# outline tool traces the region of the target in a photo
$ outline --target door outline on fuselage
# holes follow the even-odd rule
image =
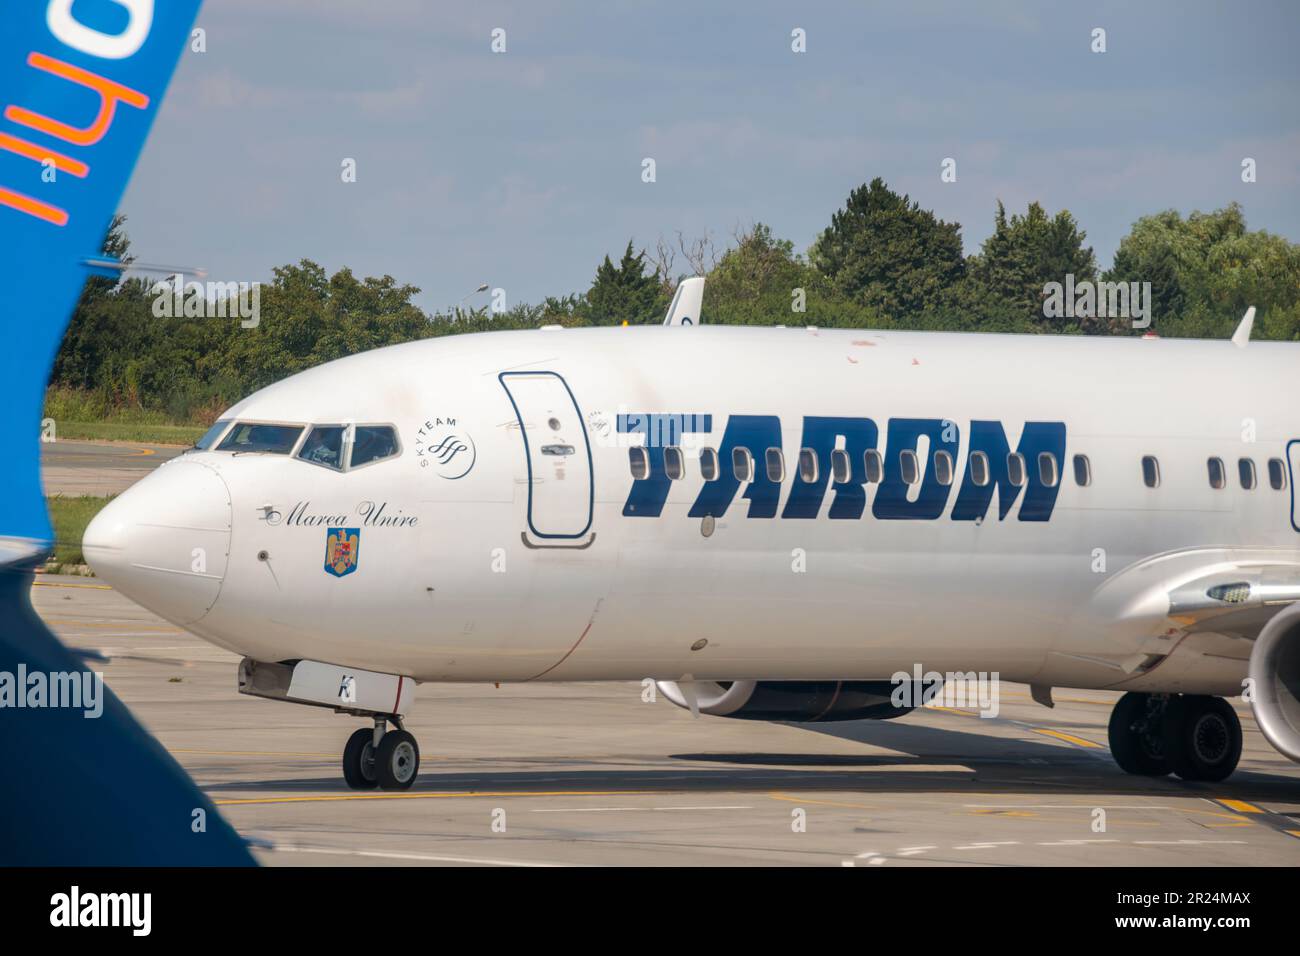
[[[1294,531],[1300,532],[1300,524],[1297,520],[1300,516],[1297,512],[1296,483],[1298,470],[1297,465],[1300,461],[1300,439],[1293,439],[1286,445],[1286,456],[1288,471],[1291,511],[1290,520]]]
[[[580,407],[566,380],[559,373],[547,370],[532,370],[526,371],[501,372],[498,377],[515,413],[523,440],[528,483],[528,494],[526,518],[529,533],[542,540],[572,540],[584,538],[590,530],[594,519],[594,465],[590,439]],[[588,475],[587,519],[582,529],[575,533],[556,534],[539,531],[533,523],[534,488],[533,455],[527,432],[527,425],[506,377],[536,377],[551,376],[562,385],[573,408],[586,451]]]

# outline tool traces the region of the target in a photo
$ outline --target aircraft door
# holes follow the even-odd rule
[[[525,541],[535,546],[582,546],[588,543],[593,517],[594,488],[591,451],[584,422],[576,400],[563,377],[553,371],[502,372],[499,378],[513,406],[518,420],[527,470],[528,493]]]
[[[1294,530],[1300,531],[1300,498],[1296,484],[1297,480],[1300,476],[1300,439],[1289,441],[1287,448],[1287,456],[1289,475],[1289,485],[1291,508],[1291,523]]]

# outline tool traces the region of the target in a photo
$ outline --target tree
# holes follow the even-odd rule
[[[637,324],[651,322],[661,318],[668,305],[660,279],[654,271],[646,273],[646,252],[633,253],[633,245],[630,239],[619,265],[615,266],[607,254],[597,270],[592,286],[586,295],[587,311],[593,324]]]
[[[736,235],[737,245],[726,251],[707,275],[706,294],[716,294],[720,300],[741,301],[757,301],[774,292],[788,300],[793,288],[806,286],[810,279],[815,281],[821,278],[793,250],[793,242],[774,238],[769,227],[761,222]]]
[[[97,369],[109,352],[122,344],[121,334],[131,331],[110,321],[113,310],[107,306],[120,283],[120,278],[91,275],[85,283],[54,364],[52,380],[66,381],[84,389],[93,386]],[[120,213],[114,215],[101,246],[103,256],[128,263],[134,260],[129,254],[130,241],[124,227],[127,218]]]
[[[830,227],[821,234],[809,252],[811,262],[842,294],[860,303],[880,309],[895,318],[915,312],[938,311],[947,306],[965,270],[959,224],[943,222],[904,195],[891,191],[879,177],[852,191],[844,208],[833,215]]]
[[[1032,202],[1024,215],[1013,215],[1008,219],[1003,204],[998,201],[994,232],[982,245],[981,252],[969,261],[969,282],[978,296],[994,304],[999,303],[1029,324],[1048,331],[1094,330],[1093,320],[1067,317],[1049,318],[1044,315],[1045,286],[1049,283],[1066,283],[1066,275],[1073,275],[1075,284],[1096,279],[1097,268],[1093,248],[1083,246],[1086,235],[1068,211],[1062,210],[1050,219],[1039,202]]]
[[[548,297],[539,304],[518,303],[501,314],[482,309],[455,316],[426,314],[412,302],[419,290],[389,276],[358,278],[346,267],[332,274],[310,260],[280,267],[260,291],[260,322],[245,329],[237,319],[168,317],[154,314],[153,279],[89,278],[56,361],[46,402],[52,418],[85,421],[119,412],[205,423],[241,396],[300,371],[355,352],[425,337],[559,324],[570,325],[659,322],[674,290],[672,247],[660,240],[654,265],[629,242],[617,265],[606,255],[587,293]],[[676,245],[693,274],[707,274],[703,318],[706,323],[997,332],[1077,331],[1133,334],[1131,323],[1076,318],[1045,319],[1044,287],[1073,273],[1076,284],[1096,277],[1095,257],[1075,219],[1065,210],[1050,217],[1038,202],[1012,217],[999,202],[993,231],[976,256],[961,259],[959,224],[941,222],[877,179],[855,190],[805,258],[762,222],[734,234],[734,245],[720,253],[708,234],[689,244],[679,232]],[[1151,283],[1151,315],[1159,334],[1227,338],[1249,305],[1258,306],[1254,337],[1300,341],[1300,246],[1274,234],[1248,230],[1242,209],[1234,204],[1210,213],[1165,211],[1138,219],[1121,242],[1106,281]],[[130,262],[124,217],[117,216],[102,243],[105,254]]]
[[[305,259],[296,265],[275,268],[273,282],[261,288],[259,324],[244,330],[238,322],[208,319],[199,321],[224,328],[227,341],[220,362],[211,372],[238,377],[250,392],[294,373],[351,354],[434,334],[427,317],[410,299],[420,291],[412,285],[398,283],[391,277],[357,279],[350,269],[343,268],[331,276],[317,263]]]
[[[849,299],[839,293],[830,281],[793,250],[793,242],[773,237],[770,227],[758,223],[735,234],[736,245],[725,252],[707,274],[702,318],[710,324],[773,325],[815,325],[823,327],[879,327],[888,323],[874,309]]]
[[[1163,335],[1228,336],[1248,306],[1255,305],[1259,311],[1255,335],[1289,339],[1300,337],[1300,245],[1261,230],[1249,232],[1241,206],[1234,204],[1209,213],[1193,212],[1185,220],[1177,211],[1169,210],[1137,220],[1119,245],[1112,268],[1106,274],[1107,281],[1151,282],[1152,314],[1156,329]]]

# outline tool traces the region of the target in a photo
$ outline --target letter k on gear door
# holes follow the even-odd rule
[[[511,401],[518,420],[527,470],[527,528],[525,540],[535,546],[584,546],[590,543],[594,492],[591,454],[585,424],[575,398],[564,379],[557,372],[502,372],[499,377]]]

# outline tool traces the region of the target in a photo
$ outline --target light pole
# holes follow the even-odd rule
[[[483,283],[474,290],[463,297],[454,308],[456,320],[459,320],[461,308],[467,299],[477,294],[489,290],[489,283]]]

